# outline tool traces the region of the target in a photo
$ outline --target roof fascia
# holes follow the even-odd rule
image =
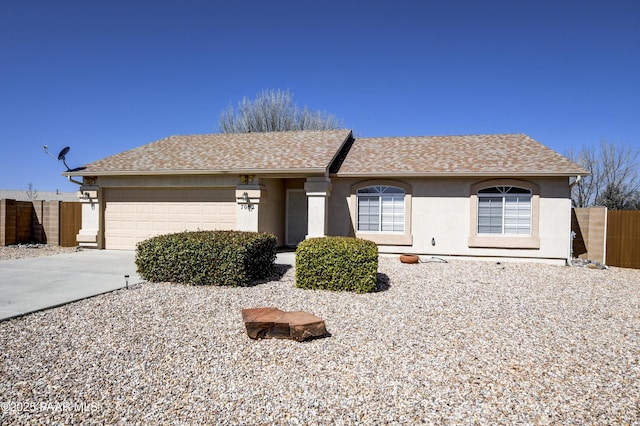
[[[562,177],[587,176],[591,173],[551,172],[521,172],[509,173],[501,172],[497,173],[493,172],[478,172],[474,173],[466,172],[447,172],[435,173],[413,172],[391,173],[339,173],[331,175],[338,178],[345,177],[356,177],[360,178],[365,177],[383,178],[402,177],[488,177]]]
[[[348,155],[349,151],[355,140],[353,136],[353,132],[354,131],[350,130],[346,137],[335,152],[326,169],[328,178],[330,171],[336,164],[337,161],[341,163],[337,165],[339,171],[339,167]]]
[[[89,171],[75,172],[63,172],[62,176],[68,177],[95,176],[164,176],[171,175],[175,176],[180,175],[223,175],[246,174],[263,175],[267,174],[274,175],[289,175],[294,174],[301,175],[312,174],[314,175],[321,174],[325,175],[327,172],[327,168],[301,168],[279,169],[246,169],[213,170],[175,170],[153,171],[99,171],[93,172]]]

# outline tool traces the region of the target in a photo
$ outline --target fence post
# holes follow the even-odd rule
[[[16,232],[17,220],[16,222],[17,210],[16,201],[11,199],[0,199],[0,246],[4,246],[11,245],[16,243]]]
[[[45,230],[44,225],[44,201],[39,200],[32,201],[31,235],[31,240],[36,243],[45,243],[47,242]]]

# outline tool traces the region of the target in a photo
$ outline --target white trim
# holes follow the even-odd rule
[[[523,236],[528,237],[532,235],[532,227],[531,223],[532,219],[532,203],[533,193],[531,189],[515,186],[517,185],[500,185],[479,189],[477,192],[478,201],[477,206],[477,235],[484,236],[490,235],[513,236]],[[525,234],[518,233],[519,223],[516,223],[516,233],[505,233],[507,206],[507,199],[515,200],[518,206],[518,215],[515,219],[520,219],[519,213],[520,197],[523,197],[528,195],[529,213],[529,232]],[[481,200],[488,198],[501,198],[501,233],[487,232],[480,232],[480,210]],[[500,192],[496,193],[480,193],[483,189],[497,188]],[[513,188],[525,189],[529,193],[508,193]]]
[[[356,192],[356,231],[369,233],[372,232],[394,234],[404,234],[405,232],[406,202],[405,204],[406,192],[402,187],[390,185],[372,185],[359,188]],[[378,230],[364,230],[360,229],[360,198],[370,197],[376,197],[378,200],[378,211],[377,213],[378,221],[377,220]],[[383,203],[385,198],[390,198],[392,210],[391,217],[391,227],[394,228],[395,226],[396,213],[394,209],[398,200],[395,198],[400,198],[401,195],[402,201],[402,230],[384,230],[383,210],[384,206],[390,203]],[[368,193],[360,193],[360,191],[367,188],[374,188],[376,192]],[[386,192],[386,188],[396,188],[402,192]],[[368,227],[372,224],[367,223]]]

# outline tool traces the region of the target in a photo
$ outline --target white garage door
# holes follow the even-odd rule
[[[185,231],[224,229],[229,230],[235,229],[236,217],[235,189],[105,189],[105,248],[110,249],[135,249],[137,243],[152,236]]]

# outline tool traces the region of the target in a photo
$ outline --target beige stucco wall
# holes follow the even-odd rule
[[[260,203],[260,213],[258,227],[260,231],[273,233],[277,239],[277,244],[280,246],[284,245],[285,237],[285,224],[284,220],[285,212],[285,186],[282,179],[259,179],[260,184],[263,188],[262,197]]]
[[[472,213],[470,192],[471,186],[486,179],[434,179],[411,178],[398,180],[411,186],[411,227],[412,245],[379,245],[380,252],[397,253],[413,253],[436,256],[459,256],[505,258],[534,258],[563,261],[569,257],[571,213],[568,182],[567,178],[522,179],[537,184],[540,188],[539,213],[539,249],[514,249],[469,247],[470,222]],[[330,207],[329,235],[354,235],[353,218],[355,214],[355,206],[352,199],[352,186],[366,179],[334,179]],[[434,238],[436,245],[431,245]]]
[[[502,258],[534,258],[561,262],[569,257],[571,214],[568,178],[542,178],[522,179],[539,186],[539,245],[535,248],[500,248],[470,247],[469,240],[472,216],[471,186],[487,179],[453,178],[408,178],[395,180],[400,185],[408,188],[411,219],[409,243],[401,245],[379,244],[380,253],[416,253],[421,255]],[[259,213],[257,230],[275,233],[280,245],[284,244],[286,229],[286,189],[302,189],[306,179],[288,179],[277,177],[265,178],[256,178],[253,183],[260,186],[260,200],[255,213]],[[98,194],[105,188],[131,187],[136,188],[238,188],[239,176],[235,175],[203,176],[98,177],[95,188]],[[370,180],[351,178],[346,179],[333,177],[328,202],[328,235],[354,236],[355,197],[354,185]],[[83,233],[92,234],[93,241],[101,241],[97,228],[103,229],[104,225],[99,215],[104,207],[101,199],[83,202]]]

